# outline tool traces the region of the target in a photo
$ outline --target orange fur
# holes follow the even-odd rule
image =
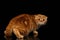
[[[9,37],[9,36],[12,36],[12,31],[16,35],[17,38],[20,38],[20,36],[19,35],[22,35],[25,36],[28,35],[31,31],[35,31],[37,28],[40,28],[38,27],[38,22],[40,24],[40,22],[43,22],[46,19],[47,19],[47,16],[41,14],[37,14],[37,15],[21,14],[21,15],[19,15],[11,19],[11,20],[6,28],[6,30],[4,31],[5,36],[8,36]],[[38,19],[42,19],[42,20],[38,20]],[[46,22],[44,22],[45,24]],[[16,32],[15,32],[16,29]],[[39,15],[41,15],[39,16]],[[42,16],[40,17],[40,16]],[[19,34],[19,33],[21,33]],[[44,19],[44,20],[43,19]],[[43,20],[43,21],[42,21]],[[47,21],[47,20],[46,20]],[[42,24],[41,24],[42,25]],[[18,31],[18,32],[17,31]],[[17,33],[16,32],[17,32]]]

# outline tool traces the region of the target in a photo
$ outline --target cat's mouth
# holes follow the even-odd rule
[[[42,21],[44,22],[38,22],[38,25],[44,25],[48,22],[46,21]]]

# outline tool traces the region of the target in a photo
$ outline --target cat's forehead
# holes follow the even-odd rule
[[[47,18],[47,16],[42,14],[36,14],[38,15],[34,15],[38,18],[42,17],[43,18]]]

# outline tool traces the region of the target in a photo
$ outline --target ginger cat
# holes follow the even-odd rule
[[[29,33],[33,31],[33,33],[38,35],[38,31],[37,33],[36,29],[40,28],[41,25],[45,25],[47,23],[47,19],[48,17],[44,15],[40,14],[32,15],[26,14],[23,14],[19,15],[11,19],[11,20],[6,28],[6,30],[4,32],[5,36],[8,37],[12,36],[12,32],[13,33],[15,34],[17,38],[25,38],[23,37],[29,35]]]

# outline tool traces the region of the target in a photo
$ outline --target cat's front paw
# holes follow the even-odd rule
[[[37,37],[38,36],[38,32],[37,31],[33,31],[34,37]]]

